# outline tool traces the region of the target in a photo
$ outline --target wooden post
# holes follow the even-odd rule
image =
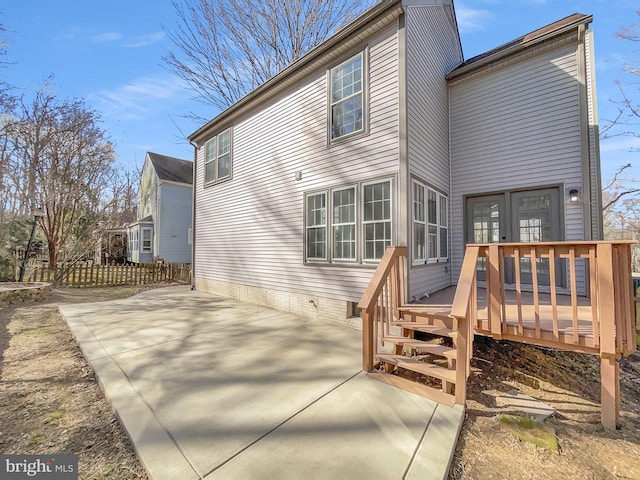
[[[366,310],[362,310],[363,344],[363,370],[370,373],[373,369],[373,328],[372,321],[373,317],[372,312]]]
[[[617,428],[619,420],[620,394],[619,373],[619,362],[612,356],[601,356],[601,420],[605,429],[614,430]]]
[[[487,294],[489,301],[488,309],[490,328],[492,335],[495,339],[502,339],[501,318],[500,270],[499,265],[499,246],[496,244],[491,244],[488,249],[487,264],[487,279],[489,280],[487,288]]]
[[[619,394],[619,366],[616,359],[617,354],[616,347],[614,281],[612,244],[598,244],[596,250],[597,272],[597,297],[600,313],[600,345],[601,367],[601,417],[603,426],[607,429],[615,429],[618,423],[620,399]]]

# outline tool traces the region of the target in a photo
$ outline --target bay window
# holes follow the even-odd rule
[[[430,188],[415,179],[412,184],[413,204],[413,264],[419,264],[440,262],[448,260],[448,201],[447,196]]]

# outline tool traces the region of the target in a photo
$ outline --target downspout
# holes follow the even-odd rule
[[[197,144],[190,140],[188,141],[194,148],[194,158],[192,176],[192,216],[191,239],[192,260],[191,263],[191,289],[192,291],[196,289],[195,280],[195,259],[196,219],[196,180]]]

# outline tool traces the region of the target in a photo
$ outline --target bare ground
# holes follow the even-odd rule
[[[524,345],[476,337],[473,362],[474,370],[469,382],[469,399],[465,421],[450,473],[450,480],[467,479],[640,479],[640,353],[621,361],[621,388],[622,396],[621,428],[615,432],[605,431],[600,424],[598,358],[586,355],[552,351]],[[132,295],[148,288],[130,287],[60,289],[46,302],[20,304],[0,309],[0,450],[5,454],[78,454],[80,479],[148,479],[130,443],[58,311],[59,304],[112,300]],[[553,452],[518,439],[499,419],[502,410],[492,405],[492,397],[483,393],[488,390],[508,391],[516,389],[541,400],[557,409],[558,413],[543,423],[554,432],[560,447],[560,452]]]
[[[78,348],[58,310],[58,305],[66,303],[81,303],[111,300],[132,295],[145,289],[138,287],[111,287],[103,288],[54,290],[52,298],[44,302],[17,304],[0,309],[0,425],[0,451],[4,454],[79,454],[79,478],[84,479],[114,479],[123,480],[148,478],[109,403],[104,396],[91,370]]]

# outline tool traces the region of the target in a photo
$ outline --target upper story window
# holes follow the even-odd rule
[[[363,53],[360,53],[332,69],[330,73],[330,123],[331,139],[337,139],[364,130],[364,98]]]
[[[205,144],[205,168],[204,183],[209,184],[219,182],[227,179],[231,177],[232,168],[231,157],[231,129],[230,127],[208,140]]]
[[[413,264],[419,264],[430,263],[448,260],[448,200],[446,196],[432,189],[417,181],[413,181]]]

